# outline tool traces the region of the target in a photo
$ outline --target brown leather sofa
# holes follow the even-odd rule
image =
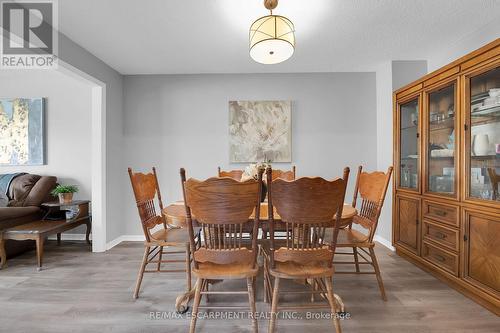
[[[13,179],[8,190],[9,203],[7,207],[0,207],[0,233],[5,229],[37,220],[43,217],[43,212],[40,206],[44,202],[52,201],[56,199],[49,193],[54,189],[57,183],[57,178],[52,176],[42,176],[31,174],[24,174]],[[31,241],[22,242],[12,241],[6,241],[5,248],[8,257],[24,251],[33,246]]]

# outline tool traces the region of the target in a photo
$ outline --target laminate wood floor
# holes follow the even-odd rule
[[[139,299],[133,301],[132,296],[136,276],[143,252],[142,242],[124,242],[105,253],[90,253],[82,242],[64,241],[60,247],[50,240],[46,245],[44,269],[38,273],[35,268],[36,257],[34,251],[10,260],[6,269],[0,271],[0,332],[173,332],[188,332],[189,320],[185,317],[173,318],[175,297],[185,288],[183,273],[167,274],[150,273],[145,275]],[[375,277],[371,275],[339,275],[335,277],[335,292],[342,297],[352,318],[342,321],[343,332],[493,332],[500,332],[500,318],[483,308],[430,275],[380,245],[376,248],[388,297],[388,303],[381,300]],[[277,332],[334,332],[329,319],[304,319],[278,319]],[[196,332],[250,332],[250,321],[246,319],[199,319]],[[247,300],[245,295],[229,296],[211,296],[209,305],[222,302],[245,305]],[[215,289],[235,290],[245,288],[245,282],[229,281],[215,285]],[[262,278],[258,282],[258,311],[268,311],[268,305],[262,302]],[[299,289],[304,287],[285,281],[283,288]],[[267,320],[263,319],[259,322],[260,332],[267,332]],[[279,301],[287,304],[294,297],[285,294]]]

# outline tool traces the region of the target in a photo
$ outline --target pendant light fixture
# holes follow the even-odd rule
[[[250,55],[252,59],[261,64],[276,64],[284,61],[288,59],[293,55],[295,47],[295,32],[293,23],[286,17],[277,15],[273,15],[273,10],[278,6],[278,0],[264,0],[264,6],[270,11],[270,15],[265,16],[258,19],[252,24],[250,28],[249,39]]]

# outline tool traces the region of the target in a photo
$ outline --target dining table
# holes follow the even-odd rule
[[[176,201],[163,208],[162,213],[169,227],[178,228],[183,228],[187,226],[186,217],[186,211],[184,201]],[[177,312],[184,313],[188,310],[188,305],[190,301],[194,296],[195,289],[193,288],[185,292],[178,296],[176,299],[175,307]],[[349,204],[344,202],[339,228],[344,228],[351,224],[353,217],[358,214],[356,208]],[[265,201],[260,204],[260,217],[259,215],[260,227],[262,230],[267,229],[269,218],[267,201]],[[341,298],[335,293],[335,299],[342,312],[344,312],[344,305]],[[281,218],[274,208],[273,220],[277,223],[281,222]],[[254,220],[254,214],[252,213],[248,220]],[[193,216],[193,221],[195,221],[197,217]],[[332,219],[336,219],[335,215]]]

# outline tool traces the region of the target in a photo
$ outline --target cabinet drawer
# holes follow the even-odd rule
[[[451,228],[445,227],[433,222],[428,220],[424,220],[423,225],[423,236],[424,240],[429,240],[435,242],[444,247],[453,251],[459,252],[459,231]]]
[[[437,203],[428,201],[424,201],[423,206],[424,204],[423,211],[423,217],[447,224],[455,227],[459,227],[459,218],[458,220],[459,212],[459,206],[454,206],[444,205]]]
[[[422,245],[422,257],[426,260],[446,271],[458,277],[459,260],[458,255],[452,253],[441,249],[425,241],[424,241]]]

